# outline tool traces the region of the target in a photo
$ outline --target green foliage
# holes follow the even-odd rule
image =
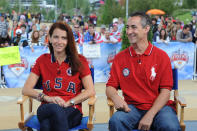
[[[40,8],[38,4],[38,1],[36,0],[32,0],[31,6],[30,7],[30,11],[35,14],[39,12],[40,12]]]
[[[122,43],[120,51],[121,51],[129,47],[130,45],[126,32],[126,26],[124,26],[122,33]]]
[[[16,0],[15,5],[14,3],[13,10],[16,10],[14,11],[19,12],[20,4],[19,5],[19,0]]]
[[[57,0],[57,6],[59,14],[62,13],[66,13],[70,15],[74,15],[76,12],[76,8],[80,9],[80,13],[87,14],[89,14],[90,9],[90,5],[89,0]],[[53,0],[54,5],[55,4],[55,0]]]
[[[192,19],[191,12],[189,11],[182,11],[182,13],[175,13],[174,17],[176,17],[174,18],[184,22],[184,24],[188,24]],[[179,12],[181,12],[180,10]]]
[[[191,9],[194,8],[192,9],[197,8],[197,1],[195,0],[183,0],[183,4],[182,7],[185,8],[189,8]]]
[[[176,1],[177,0],[129,0],[129,13],[136,11],[143,11],[145,12],[150,9],[160,9],[165,11],[167,13],[165,14],[170,14],[176,9],[176,5],[175,7],[174,4]]]
[[[10,12],[11,10],[10,6],[9,5],[9,1],[5,0],[0,0],[0,6],[1,10],[0,11],[4,13],[6,12]]]
[[[100,18],[98,22],[103,24],[107,24],[106,25],[111,23],[113,18],[124,17],[125,15],[125,9],[122,7],[120,5],[116,0],[106,0],[104,5],[100,7],[102,8],[99,9]]]

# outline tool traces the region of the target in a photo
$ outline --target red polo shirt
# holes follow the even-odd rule
[[[71,74],[71,69],[69,65],[69,61],[68,58],[63,62],[62,62],[60,66],[57,61],[55,59],[54,55],[47,54],[43,54],[37,59],[35,64],[32,69],[32,72],[42,77],[42,83],[44,88],[43,89],[43,93],[49,96],[59,96],[66,101],[67,101],[74,97],[80,93],[82,88],[82,83],[81,78],[90,74],[91,73],[86,58],[81,55],[79,55],[79,58],[83,66],[80,70],[80,72],[76,73],[73,77]],[[82,112],[81,104],[79,104],[75,106]]]
[[[135,50],[131,46],[123,51],[116,55],[111,68],[110,77],[106,85],[107,86],[111,86],[117,89],[121,88],[125,100],[128,104],[132,104],[134,105],[139,109],[143,110],[147,110],[151,108],[155,100],[159,94],[159,89],[164,88],[171,90],[173,83],[171,64],[170,60],[168,56],[165,52],[149,43],[149,45],[145,51],[144,54],[140,55],[136,54]]]

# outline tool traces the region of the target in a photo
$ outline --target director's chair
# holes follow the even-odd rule
[[[186,107],[186,102],[184,98],[180,96],[179,97],[178,88],[178,69],[172,69],[173,75],[173,90],[172,88],[173,92],[172,91],[173,95],[173,100],[175,105],[174,105],[177,115],[179,114],[178,109],[179,105],[181,109],[180,110],[180,116],[178,116],[180,125],[182,130],[183,131],[185,131],[184,115],[184,107]],[[107,101],[109,108],[109,115],[111,119],[112,114],[113,116],[114,110],[114,104],[112,100],[108,98]],[[140,131],[136,129],[135,129],[132,131]]]
[[[21,119],[18,123],[18,127],[23,131],[33,131],[33,129],[35,129],[39,130],[40,128],[40,124],[38,120],[37,115],[34,115],[33,106],[33,98],[26,96],[23,95],[19,100],[18,98],[17,104],[21,105],[20,106],[20,115]],[[69,131],[76,130],[84,131],[86,130],[91,131],[93,128],[93,119],[95,107],[96,98],[97,97],[93,96],[88,99],[89,111],[89,115],[82,118],[81,123],[81,124],[76,127],[69,129]],[[38,89],[42,89],[42,84],[41,79],[39,79],[35,87],[33,88]],[[27,100],[29,103],[29,109],[27,113],[25,114],[24,108],[24,104]],[[93,81],[94,79],[94,67],[92,65],[90,68]]]

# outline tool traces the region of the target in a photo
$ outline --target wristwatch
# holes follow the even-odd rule
[[[75,106],[75,102],[72,98],[70,101],[70,104],[73,106]]]

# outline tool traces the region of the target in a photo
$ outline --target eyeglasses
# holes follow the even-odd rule
[[[76,28],[80,28],[78,27],[73,27]]]

